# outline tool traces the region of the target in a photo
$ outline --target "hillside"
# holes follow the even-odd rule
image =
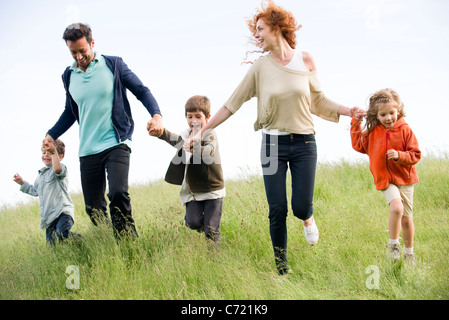
[[[4,208],[0,213],[0,299],[175,299],[250,300],[307,299],[449,299],[448,259],[449,245],[449,159],[443,158],[424,159],[417,165],[421,183],[416,185],[414,209],[416,266],[411,267],[401,262],[394,264],[386,259],[386,250],[389,209],[381,193],[375,189],[366,163],[352,164],[319,164],[315,192],[315,215],[321,238],[317,246],[309,248],[304,237],[301,223],[289,211],[288,226],[288,255],[291,274],[282,278],[276,274],[268,228],[267,207],[262,178],[251,176],[242,180],[226,182],[227,194],[224,203],[222,225],[222,241],[218,252],[210,248],[203,235],[184,227],[184,210],[178,198],[179,187],[167,184],[162,181],[132,188],[130,192],[135,220],[140,237],[136,240],[116,241],[110,229],[106,226],[94,227],[84,212],[82,195],[74,195],[76,221],[73,231],[83,235],[82,243],[66,242],[49,249],[45,242],[45,231],[39,229],[39,207],[37,202],[13,208]],[[76,274],[73,270],[79,272],[79,282],[71,281]]]

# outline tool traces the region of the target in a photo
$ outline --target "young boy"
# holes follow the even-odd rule
[[[46,166],[39,170],[39,174],[33,185],[24,180],[19,174],[15,174],[13,180],[21,186],[20,190],[25,193],[39,197],[41,222],[40,229],[46,229],[46,240],[50,245],[54,245],[55,241],[55,236],[60,240],[67,238],[71,235],[76,235],[70,231],[74,223],[74,206],[68,191],[67,167],[60,162],[64,157],[65,149],[64,143],[58,139],[51,148],[47,151],[42,150],[42,161]]]
[[[210,100],[204,96],[193,96],[185,104],[185,114],[189,128],[177,135],[165,129],[159,138],[178,149],[170,164],[164,180],[172,184],[181,185],[180,196],[181,202],[186,208],[185,222],[187,227],[200,231],[204,231],[206,238],[218,243],[220,236],[220,224],[222,212],[222,201],[226,194],[216,133],[212,130],[204,135],[202,141],[192,144],[191,152],[186,152],[183,148],[184,141],[189,137],[193,136],[204,126],[210,118]]]

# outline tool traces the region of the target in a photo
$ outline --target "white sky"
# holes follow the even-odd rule
[[[42,139],[63,112],[65,96],[60,74],[73,61],[62,38],[65,27],[72,22],[86,22],[92,27],[96,51],[105,54],[122,56],[128,65],[150,89],[157,100],[164,116],[164,124],[171,131],[178,132],[186,127],[183,108],[186,100],[196,94],[207,95],[211,101],[213,114],[221,107],[241,80],[249,66],[242,63],[246,52],[255,49],[247,43],[249,34],[245,21],[260,6],[261,0],[190,0],[138,1],[132,0],[84,1],[50,1],[0,0],[0,133],[4,141],[5,153],[1,159],[0,186],[0,205],[32,198],[19,192],[19,186],[11,180],[16,171],[32,183],[42,165],[40,151]],[[449,86],[449,0],[279,0],[275,2],[291,11],[303,27],[297,34],[300,49],[311,52],[316,62],[322,87],[329,98],[342,104],[366,108],[369,95],[380,88],[391,87],[398,92],[405,104],[406,118],[417,136],[424,154],[449,152],[446,128],[449,117],[447,94]],[[225,177],[233,178],[244,172],[259,172],[260,132],[253,132],[256,103],[254,98],[217,129]],[[149,136],[145,130],[149,115],[139,101],[129,92],[135,124],[131,159],[130,182],[134,184],[156,180],[163,177],[175,150],[167,144]],[[315,117],[318,145],[319,161],[357,160],[366,158],[352,150],[349,135],[349,118],[343,116],[338,125]],[[78,148],[78,124],[60,138],[66,143],[66,157],[63,161],[69,168],[71,192],[80,192]],[[149,201],[158,195],[148,195]]]

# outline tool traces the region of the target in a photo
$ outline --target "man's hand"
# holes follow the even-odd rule
[[[159,114],[155,114],[151,120],[147,123],[147,130],[150,136],[160,137],[162,134],[164,130],[162,120],[162,116]]]
[[[42,145],[42,149],[46,151],[48,151],[53,154],[54,152],[54,145],[55,141],[54,140],[51,136],[47,134],[44,139]]]

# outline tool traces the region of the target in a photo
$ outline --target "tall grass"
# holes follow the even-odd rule
[[[81,195],[74,195],[76,221],[73,231],[83,235],[81,243],[70,241],[58,244],[54,248],[46,246],[44,230],[39,230],[39,206],[37,202],[12,208],[3,208],[0,213],[0,299],[241,299],[449,299],[448,261],[449,243],[448,213],[449,193],[449,160],[445,157],[424,159],[417,165],[421,183],[416,185],[414,210],[416,266],[409,266],[401,261],[393,263],[387,259],[388,225],[389,210],[382,195],[375,189],[366,163],[350,164],[343,162],[332,164],[320,164],[317,172],[314,207],[320,238],[318,245],[310,248],[304,237],[301,222],[288,213],[288,260],[292,273],[285,277],[277,276],[268,228],[268,211],[262,178],[258,176],[251,176],[241,180],[226,182],[227,194],[224,203],[221,229],[222,237],[219,249],[215,250],[205,239],[204,235],[184,227],[184,210],[178,198],[179,188],[162,182],[133,187],[130,191],[139,238],[116,241],[109,226],[94,227],[86,216]],[[79,289],[66,289],[67,266],[76,266],[79,271]],[[378,281],[377,286],[370,286],[369,281],[374,275]]]

